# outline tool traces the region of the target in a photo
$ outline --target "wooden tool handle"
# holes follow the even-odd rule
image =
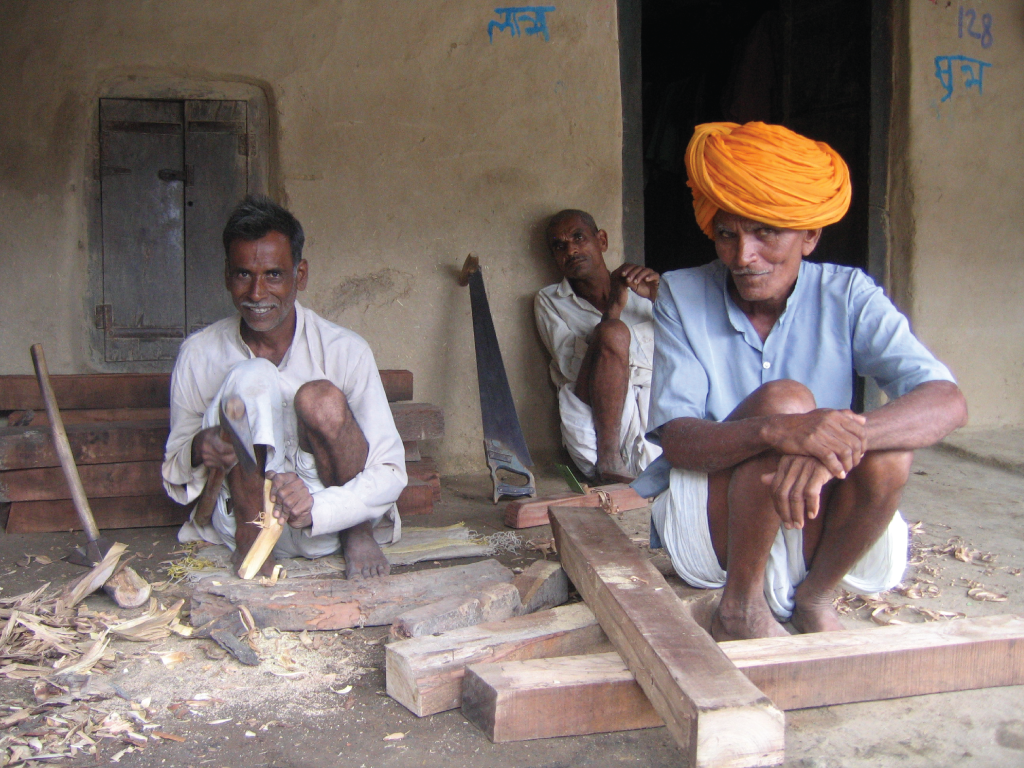
[[[195,506],[195,510],[192,518],[193,522],[199,525],[209,525],[213,512],[224,481],[225,474],[223,470],[216,468],[210,468],[208,474],[207,481]]]
[[[31,346],[31,353],[37,377],[47,413],[54,444],[65,476],[70,487],[73,503],[89,542],[99,540],[99,532],[93,517],[73,456],[49,377],[42,345],[37,343]]]

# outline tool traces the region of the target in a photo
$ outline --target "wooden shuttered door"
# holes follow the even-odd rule
[[[184,336],[233,312],[229,296],[224,288],[221,234],[229,212],[247,192],[249,144],[246,101],[102,99],[100,103],[100,159],[103,265],[103,301],[96,311],[97,325],[104,330],[104,359],[110,362],[173,360]]]

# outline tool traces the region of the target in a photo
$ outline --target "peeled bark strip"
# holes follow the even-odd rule
[[[274,503],[271,498],[272,481],[265,478],[264,485],[263,511],[260,520],[262,528],[260,533],[243,560],[238,572],[239,576],[245,580],[250,580],[257,574],[272,552],[283,531],[283,522],[273,514]]]

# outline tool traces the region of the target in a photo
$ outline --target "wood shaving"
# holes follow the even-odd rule
[[[109,630],[118,637],[128,640],[139,642],[152,642],[166,638],[173,632],[185,636],[191,635],[191,629],[181,624],[178,617],[184,603],[183,599],[178,601],[169,608],[164,608],[155,598],[151,598],[147,612],[136,618],[118,622],[108,626]]]

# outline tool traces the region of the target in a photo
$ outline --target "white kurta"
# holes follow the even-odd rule
[[[539,333],[551,356],[550,374],[558,392],[563,442],[578,467],[589,476],[593,474],[597,459],[596,440],[591,409],[575,395],[575,384],[594,329],[601,321],[602,315],[592,304],[576,295],[565,278],[561,283],[542,288],[535,297],[535,317]],[[632,473],[638,473],[660,455],[662,449],[646,440],[654,348],[652,302],[630,291],[620,319],[629,327],[631,334],[629,358],[629,386],[620,429],[620,450],[622,459]]]
[[[320,317],[296,302],[297,323],[294,339],[279,366],[270,391],[280,394],[280,409],[265,397],[246,398],[255,437],[259,431],[274,437],[255,438],[259,442],[276,442],[268,452],[267,468],[279,472],[296,472],[307,482],[313,497],[313,527],[296,533],[311,540],[292,554],[325,555],[324,547],[337,548],[337,533],[369,520],[378,521],[386,515],[398,521],[395,503],[407,481],[403,448],[371,350],[361,337]],[[171,379],[171,425],[162,472],[166,491],[178,503],[189,504],[199,496],[207,478],[206,466],[191,466],[191,443],[197,433],[214,422],[220,392],[230,372],[246,360],[273,366],[267,361],[258,361],[240,336],[240,318],[236,316],[219,321],[186,339],[179,352]],[[343,486],[324,487],[317,480],[313,457],[299,448],[293,400],[297,389],[306,382],[327,379],[343,392],[369,446],[365,469]],[[234,529],[233,520],[228,520],[226,483],[214,515],[213,527],[224,540]],[[198,534],[210,541],[216,535],[208,526]]]

